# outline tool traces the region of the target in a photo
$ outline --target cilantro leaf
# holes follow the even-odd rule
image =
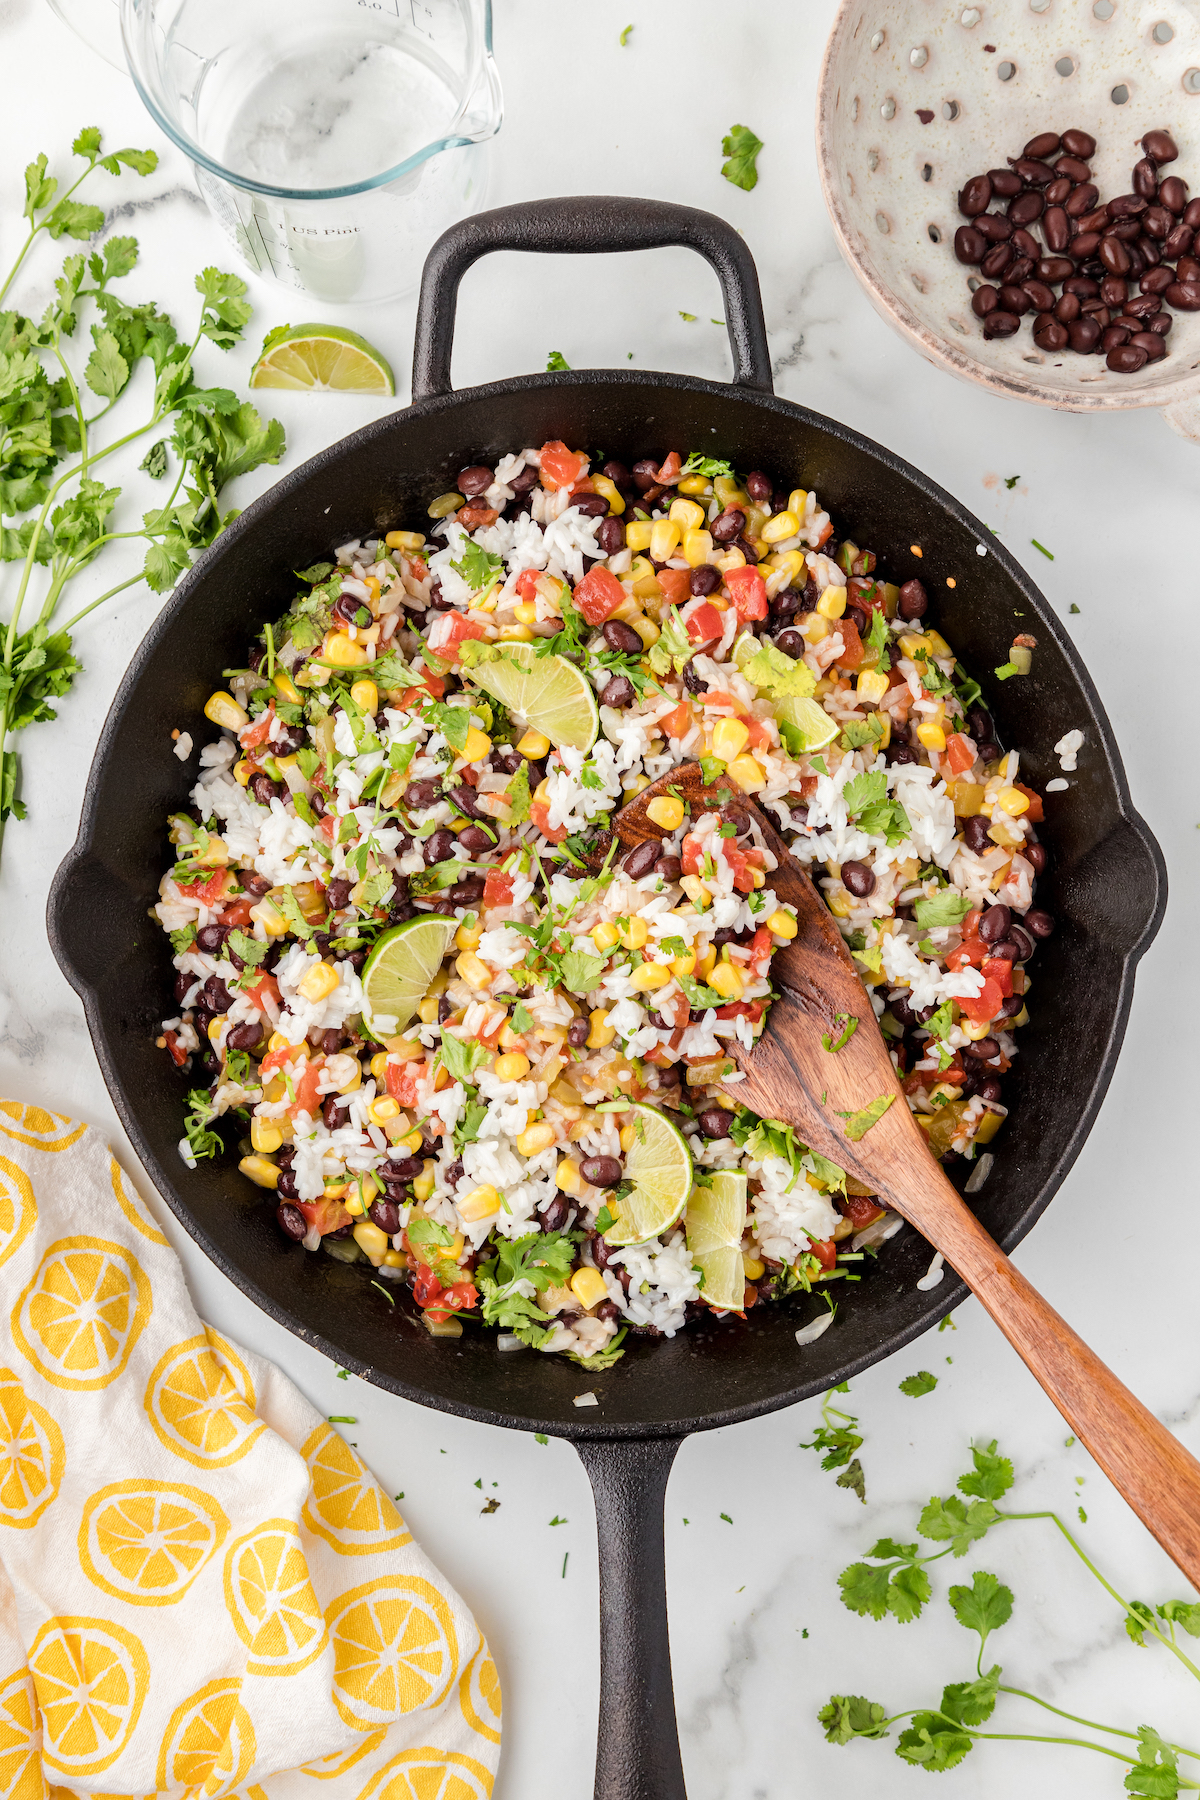
[[[722,151],[727,160],[722,164],[721,173],[730,183],[748,191],[752,190],[757,182],[756,159],[764,144],[751,129],[739,124],[734,126],[722,141]]]
[[[470,711],[468,707],[435,701],[424,709],[424,715],[445,738],[450,747],[460,754],[465,747],[470,726]]]
[[[931,1592],[930,1582],[923,1569],[913,1564],[876,1567],[861,1562],[852,1565],[838,1576],[843,1603],[851,1611],[880,1620],[890,1613],[900,1623],[907,1623],[918,1617]]]
[[[871,836],[883,836],[892,848],[910,834],[912,827],[903,806],[892,798],[864,809],[856,821],[862,831]]]
[[[546,366],[547,372],[569,371],[571,367],[559,351],[555,350],[550,353]]]
[[[918,1712],[913,1717],[911,1726],[901,1733],[895,1753],[910,1763],[935,1773],[956,1767],[973,1748],[973,1739],[964,1732],[950,1727],[938,1713]]]
[[[234,929],[229,935],[228,946],[248,968],[256,968],[269,952],[270,946],[268,942],[255,939],[239,929]]]
[[[931,1541],[950,1544],[954,1557],[962,1557],[974,1543],[980,1540],[1000,1517],[990,1500],[974,1500],[967,1506],[955,1495],[946,1499],[932,1498],[921,1512],[917,1527],[920,1534]]]
[[[843,1745],[855,1738],[878,1739],[888,1736],[885,1707],[860,1696],[835,1696],[818,1713],[818,1721],[824,1727],[826,1742]]]
[[[502,575],[504,567],[503,559],[486,551],[471,539],[464,544],[461,556],[451,562],[450,567],[461,576],[474,593],[478,593],[489,587]]]
[[[733,467],[729,462],[708,457],[697,451],[692,451],[688,456],[680,472],[681,478],[696,475],[712,481],[718,477],[734,479]]]
[[[1128,1793],[1147,1797],[1151,1800],[1174,1800],[1180,1791],[1177,1755],[1152,1727],[1143,1725],[1138,1728],[1139,1761],[1126,1775],[1124,1784]]]
[[[828,1427],[823,1425],[815,1428],[813,1441],[802,1443],[799,1447],[824,1451],[821,1462],[821,1468],[828,1471],[848,1465],[855,1451],[861,1447],[864,1440],[862,1436],[848,1426]]]
[[[937,1378],[929,1372],[923,1370],[914,1375],[906,1378],[899,1383],[899,1391],[910,1397],[917,1397],[933,1391],[937,1385]]]
[[[727,1003],[725,997],[715,990],[697,981],[691,976],[682,975],[677,979],[691,1007],[698,1010],[721,1007]]]
[[[1159,1617],[1170,1623],[1180,1625],[1191,1637],[1200,1637],[1200,1603],[1178,1600],[1169,1600],[1156,1609]]]
[[[893,1103],[896,1094],[879,1095],[865,1107],[853,1113],[839,1112],[838,1116],[842,1117],[847,1121],[844,1127],[845,1136],[852,1141],[858,1141],[876,1124]]]
[[[281,891],[281,908],[296,936],[305,941],[313,936],[314,929],[305,918],[293,886],[286,886]]]
[[[846,783],[843,794],[848,814],[853,818],[866,809],[887,799],[887,773],[884,769],[859,773]]]
[[[712,786],[726,771],[727,763],[710,755],[700,757],[700,766],[703,780],[706,786]]]
[[[477,1067],[489,1057],[490,1051],[482,1044],[461,1039],[444,1030],[441,1043],[441,1060],[455,1081],[468,1082]]]
[[[993,1575],[984,1571],[975,1571],[971,1587],[956,1585],[949,1589],[948,1600],[957,1620],[964,1628],[979,1634],[981,1638],[980,1657],[988,1635],[1009,1621],[1013,1608],[1013,1593]]]
[[[948,1685],[944,1687],[940,1711],[962,1725],[976,1728],[989,1720],[995,1707],[1001,1669],[996,1665],[985,1675],[981,1675],[973,1681]]]
[[[871,624],[862,642],[879,652],[878,671],[885,673],[890,670],[891,660],[888,648],[890,637],[886,615],[882,610],[872,608]]]
[[[915,902],[914,913],[916,922],[923,927],[947,927],[959,924],[971,909],[972,903],[968,897],[948,888],[942,890],[932,898],[925,898]]]
[[[648,652],[648,660],[653,671],[661,677],[681,672],[691,657],[695,647],[690,639],[676,607],[672,607],[661,622],[660,635]]]
[[[865,1475],[859,1460],[856,1456],[836,1479],[835,1485],[841,1488],[849,1489],[855,1493],[862,1504],[866,1505]]]
[[[840,1033],[834,1042],[832,1033],[826,1032],[822,1034],[821,1041],[825,1051],[835,1055],[844,1048],[858,1028],[859,1020],[857,1016],[839,1011],[835,1016],[835,1023],[840,1029]]]
[[[606,963],[606,958],[573,949],[563,956],[559,965],[562,985],[577,996],[583,996],[591,992],[598,984]]]
[[[996,1454],[997,1441],[993,1440],[985,1450],[972,1445],[973,1471],[962,1475],[957,1484],[959,1491],[967,1495],[993,1501],[1000,1499],[1012,1486],[1015,1478],[1011,1460]]]
[[[191,1109],[185,1118],[184,1127],[185,1135],[193,1157],[197,1160],[211,1158],[223,1152],[225,1145],[219,1134],[210,1128],[215,1112],[211,1094],[206,1088],[189,1091],[188,1104]]]

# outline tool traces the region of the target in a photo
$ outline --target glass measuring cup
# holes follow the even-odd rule
[[[408,292],[418,283],[425,252],[447,225],[484,204],[489,143],[502,121],[502,95],[492,53],[490,0],[121,0],[121,26],[128,66],[142,99],[165,133],[192,159],[202,195],[246,262],[257,271],[327,303],[373,301]]]

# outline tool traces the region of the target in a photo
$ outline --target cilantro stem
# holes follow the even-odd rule
[[[65,201],[71,198],[95,168],[98,157],[93,156],[85,169],[72,186],[60,197],[55,197],[54,206],[46,209],[46,216],[38,223],[31,222],[30,231],[0,290],[0,303],[4,299],[24,260],[39,233],[45,229],[54,210]]]
[[[1117,1735],[1137,1741],[1137,1733],[1127,1731],[1072,1714],[1051,1704],[1033,1693],[1000,1683],[996,1691],[1027,1699],[1062,1718],[1092,1729],[1100,1730],[1113,1735]],[[1200,1752],[1169,1741],[1164,1740],[1173,1751],[1200,1760]]]

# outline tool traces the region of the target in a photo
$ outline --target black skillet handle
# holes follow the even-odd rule
[[[679,245],[694,249],[710,263],[721,282],[736,385],[771,394],[773,382],[759,285],[754,261],[743,239],[732,226],[712,213],[672,203],[617,196],[584,196],[546,199],[482,212],[453,225],[434,244],[424,265],[415,329],[412,398],[416,401],[449,394],[458,286],[464,274],[481,256],[498,251],[573,254],[625,252]]]
[[[667,1482],[681,1439],[577,1441],[575,1445],[592,1483],[597,1522],[601,1625],[601,1689],[594,1800],[686,1800],[674,1705],[667,1617],[663,1513]]]

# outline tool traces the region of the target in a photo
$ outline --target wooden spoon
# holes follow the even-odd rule
[[[631,846],[665,835],[645,815],[650,800],[670,790],[684,799],[694,817],[723,808],[741,824],[754,820],[778,865],[768,880],[777,897],[797,910],[798,936],[774,956],[771,979],[778,992],[762,1035],[749,1053],[734,1039],[729,1047],[745,1078],[731,1087],[729,1096],[761,1116],[792,1125],[808,1147],[839,1165],[920,1232],[971,1288],[1093,1457],[1189,1581],[1200,1589],[1200,1464],[1116,1377],[1020,1273],[986,1232],[933,1158],[905,1098],[862,983],[832,916],[806,873],[763,812],[729,782],[706,787],[698,764],[686,764],[661,777],[621,811],[613,823],[622,843]],[[847,1137],[844,1118],[889,1095],[887,1111],[856,1142]],[[821,1042],[824,1033],[835,1043],[843,1031],[838,1014],[859,1020],[846,1046],[834,1055]]]

